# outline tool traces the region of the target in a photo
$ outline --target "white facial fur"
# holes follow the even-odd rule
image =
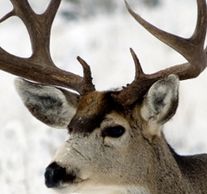
[[[136,178],[138,172],[142,177],[142,173],[133,170],[136,164],[128,165],[133,160],[138,160],[138,149],[133,147],[132,145],[136,139],[127,120],[126,120],[117,113],[112,113],[107,115],[101,124],[100,128],[96,129],[89,135],[77,133],[71,134],[70,138],[64,144],[57,152],[53,160],[61,166],[66,168],[68,173],[72,171],[76,173],[79,178],[77,180],[74,184],[62,185],[62,189],[56,191],[60,193],[76,193],[85,194],[89,193],[110,194],[125,194],[150,194],[143,185],[138,186],[128,185],[128,178],[134,176],[134,182],[138,182],[139,178]],[[125,133],[119,138],[101,137],[101,132],[105,127],[120,125],[126,129]],[[134,152],[134,156],[131,156],[130,152]],[[141,161],[139,165],[143,165]]]
[[[84,189],[80,190],[82,189],[72,192],[71,191],[71,190],[67,188],[59,189],[55,190],[55,192],[53,193],[66,194],[152,194],[148,189],[140,186],[130,186],[132,187],[122,186],[117,187],[115,186],[109,186],[111,187],[103,186],[92,185],[88,186],[87,188],[87,185]]]

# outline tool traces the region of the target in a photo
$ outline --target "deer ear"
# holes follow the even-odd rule
[[[40,84],[34,83],[20,79],[16,79],[15,83],[17,91],[25,105],[32,114],[34,116],[41,121],[48,125],[52,127],[59,128],[67,128],[67,126],[72,118],[75,114],[77,105],[78,103],[79,97],[77,94],[50,86],[44,86]]]
[[[172,118],[176,111],[178,103],[178,99],[179,79],[174,75],[170,75],[166,78],[158,81],[152,85],[147,94],[143,102],[141,109],[141,114],[142,118],[146,121],[147,125],[145,132],[146,132],[151,135],[159,135],[161,131],[161,126],[165,123],[170,119]]]

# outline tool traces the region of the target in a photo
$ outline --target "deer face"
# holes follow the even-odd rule
[[[33,115],[45,123],[56,127],[60,123],[60,127],[66,127],[69,133],[69,138],[58,150],[51,164],[46,168],[45,177],[46,185],[53,188],[66,189],[72,191],[91,191],[97,189],[100,191],[104,188],[117,189],[122,185],[135,184],[144,187],[143,183],[148,175],[152,158],[150,143],[154,137],[161,137],[161,131],[162,125],[172,117],[176,111],[178,99],[178,77],[171,75],[166,78],[158,81],[151,87],[144,98],[133,105],[133,107],[124,107],[120,104],[116,103],[113,98],[114,92],[91,92],[79,98],[74,94],[65,92],[53,87],[43,86],[21,80],[16,81],[17,89],[25,104]]]
[[[127,171],[129,167],[128,165],[131,158],[128,152],[133,144],[131,136],[132,136],[132,131],[127,120],[117,113],[113,112],[106,115],[102,121],[99,126],[89,133],[81,132],[72,132],[69,138],[57,152],[55,156],[54,162],[59,166],[64,167],[68,176],[72,175],[73,179],[66,181],[60,179],[59,186],[64,185],[71,189],[76,191],[87,190],[95,190],[100,188],[109,187],[119,186],[123,184],[125,179],[123,176]]]

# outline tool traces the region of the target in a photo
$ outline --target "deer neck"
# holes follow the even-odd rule
[[[183,175],[174,157],[174,154],[172,150],[166,142],[167,141],[163,138],[158,138],[154,141],[153,146],[154,158],[153,167],[153,171],[150,178],[152,180],[151,185],[152,185],[152,189],[150,189],[153,194],[184,194],[191,194],[193,189],[189,187],[187,180]]]

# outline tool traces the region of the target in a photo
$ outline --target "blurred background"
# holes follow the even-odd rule
[[[51,51],[54,61],[59,67],[81,75],[83,71],[75,58],[79,55],[84,58],[91,66],[95,85],[98,90],[105,90],[114,88],[118,88],[132,81],[134,76],[134,67],[132,59],[129,52],[130,47],[134,48],[138,55],[142,64],[143,68],[146,73],[154,72],[172,65],[181,63],[185,61],[180,55],[154,38],[135,22],[127,12],[123,0],[62,0],[62,3],[53,26],[51,45]],[[50,162],[56,150],[63,142],[67,137],[67,131],[52,129],[33,118],[23,105],[15,90],[13,82],[16,77],[0,71],[0,180],[1,194],[33,194],[40,193],[49,194],[53,192],[44,186],[44,172],[45,168]],[[172,147],[180,154],[191,154],[207,152],[207,72],[203,72],[200,77],[194,80],[185,81],[181,83],[180,92],[180,104],[176,115],[165,127],[164,131],[167,138]],[[181,36],[189,37],[193,32],[196,22],[196,0],[128,0],[135,10],[152,23],[161,28]],[[13,54],[24,57],[30,56],[31,52],[29,38],[25,28],[19,19],[14,17],[1,24],[0,25],[0,46]],[[36,12],[42,13],[50,0],[29,0]],[[0,0],[0,17],[7,13],[12,7],[9,0]]]

